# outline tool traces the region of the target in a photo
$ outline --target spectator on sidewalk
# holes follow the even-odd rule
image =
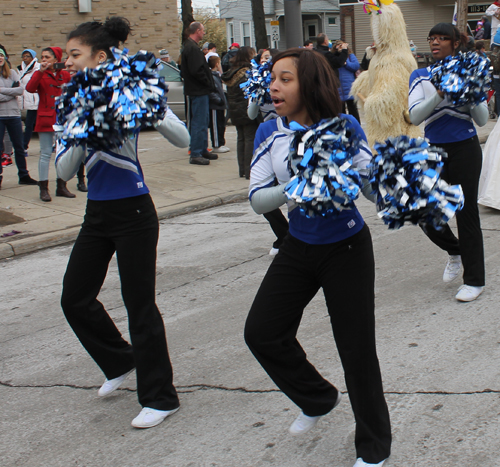
[[[215,154],[211,154],[208,150],[209,104],[209,95],[215,89],[211,71],[203,53],[200,49],[198,44],[203,38],[205,31],[203,24],[194,21],[187,29],[187,38],[184,44],[181,57],[181,74],[184,80],[184,92],[188,99],[188,115],[189,131],[191,136],[190,153],[190,164],[206,165],[219,157]]]
[[[353,96],[351,94],[351,88],[356,78],[356,73],[360,67],[359,63],[355,55],[348,49],[349,54],[344,65],[339,68],[339,79],[340,83],[339,92],[342,103],[342,113],[346,114],[346,108],[347,106],[348,113],[354,117],[360,124],[360,118],[356,103]],[[341,40],[335,42],[334,51],[335,49],[334,55],[339,56],[343,53],[342,49],[345,43]]]
[[[232,43],[229,49],[229,50],[222,58],[221,64],[223,72],[225,72],[229,70],[231,66],[230,61],[233,57],[234,58],[238,51],[240,47],[238,43]]]
[[[212,145],[212,153],[216,154],[230,152],[229,148],[225,146],[225,112],[228,107],[221,79],[221,62],[219,56],[211,56],[208,61],[211,70],[216,90],[217,91],[211,93],[209,97],[210,121],[210,133]]]
[[[253,120],[248,117],[247,110],[247,100],[240,85],[247,80],[246,72],[251,68],[251,61],[255,54],[255,49],[246,46],[240,48],[231,62],[231,68],[222,75],[222,81],[226,84],[231,118],[232,123],[236,126],[237,134],[237,155],[240,177],[250,178],[250,165],[253,153],[253,145],[256,132],[261,120]]]
[[[205,57],[208,63],[209,58],[213,56],[218,57],[220,57],[219,56],[216,49],[216,44],[212,43],[209,43],[208,47],[208,51]]]
[[[48,183],[50,162],[53,150],[54,140],[54,133],[53,126],[56,121],[56,116],[55,99],[62,94],[62,86],[71,80],[71,75],[59,65],[62,59],[62,49],[58,47],[47,47],[42,50],[40,68],[39,70],[33,72],[31,79],[26,86],[26,91],[38,94],[40,99],[39,103],[35,131],[38,133],[40,144],[39,175],[40,199],[45,202],[49,202],[52,200],[48,189]],[[71,198],[75,198],[75,195],[68,190],[65,181],[57,178],[56,196]]]
[[[482,16],[481,20],[483,23],[484,35],[483,40],[491,40],[491,24],[489,21],[487,16]]]
[[[306,48],[311,49],[311,51],[314,47],[314,45],[312,41],[310,40],[306,40],[303,47]]]
[[[339,53],[335,55],[330,51],[329,43],[329,39],[325,33],[320,33],[317,37],[317,44],[316,51],[322,54],[326,58],[330,65],[333,69],[337,77],[339,76],[339,68],[345,64],[347,60],[348,56],[348,44],[344,42],[342,46],[339,50]]]
[[[37,112],[39,101],[39,97],[37,93],[31,93],[26,90],[25,89],[23,95],[18,97],[19,108],[26,111],[25,128],[23,138],[23,145],[27,156],[30,140],[36,124]],[[36,57],[37,53],[31,49],[25,49],[22,53],[22,63],[18,67],[20,75],[20,83],[25,88],[35,71],[39,70],[40,66]]]
[[[500,24],[500,0],[496,0],[488,7],[485,13],[486,16],[488,16],[492,17],[491,28],[491,37],[494,37]]]
[[[207,52],[208,54],[209,48],[209,43],[207,42],[205,42],[202,47],[202,51],[205,56],[206,56]]]
[[[24,185],[37,185],[37,181],[31,178],[27,169],[25,153],[23,146],[23,139],[21,115],[17,100],[17,97],[22,95],[24,90],[19,81],[19,75],[16,70],[12,69],[7,59],[8,55],[4,49],[0,48],[0,154],[3,154],[3,140],[6,129],[14,148],[15,161],[18,169],[19,184]],[[0,189],[3,176],[3,161],[0,165]]]

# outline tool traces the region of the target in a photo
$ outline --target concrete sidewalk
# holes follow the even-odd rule
[[[145,177],[146,182],[152,194],[160,219],[164,219],[186,213],[226,203],[246,200],[248,191],[248,180],[239,177],[236,155],[236,127],[228,126],[226,132],[227,145],[232,151],[221,155],[208,166],[189,165],[188,148],[181,149],[174,147],[156,131],[148,131],[141,133],[139,140],[139,158]],[[76,178],[68,182],[68,187],[76,196],[75,200],[55,196],[56,173],[52,162],[49,174],[49,189],[53,202],[44,202],[40,200],[38,187],[18,185],[17,169],[15,164],[4,168],[2,188],[0,192],[0,236],[16,231],[20,233],[0,239],[0,259],[6,258],[73,241],[78,234],[85,210],[87,195],[76,190]],[[33,139],[30,145],[28,161],[28,168],[32,177],[38,180],[39,139]]]
[[[242,201],[247,198],[248,181],[239,177],[236,156],[236,127],[228,126],[226,132],[226,145],[231,148],[231,152],[219,155],[219,159],[206,166],[190,165],[187,149],[178,149],[173,146],[158,133],[154,131],[142,132],[139,140],[139,155],[146,182],[152,194],[160,219],[172,217],[186,213],[231,202]],[[6,258],[73,241],[77,236],[85,210],[86,194],[76,191],[76,180],[68,181],[68,188],[77,195],[76,199],[68,199],[55,196],[55,168],[51,165],[49,187],[53,202],[47,203],[40,201],[38,187],[18,185],[17,169],[14,165],[4,168],[2,188],[0,195],[0,259]],[[34,139],[29,147],[28,168],[33,178],[38,179],[38,163],[39,147],[38,140]],[[485,143],[497,120],[490,120],[484,127],[477,129],[481,143]],[[20,232],[7,237],[1,237],[14,231]]]

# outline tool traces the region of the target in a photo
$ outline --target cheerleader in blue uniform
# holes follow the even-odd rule
[[[121,148],[111,147],[106,150],[83,149],[58,145],[56,164],[58,178],[68,181],[77,173],[81,163],[85,162],[88,179],[88,201],[83,225],[73,248],[64,278],[61,304],[67,320],[82,344],[107,377],[99,392],[98,396],[106,396],[118,388],[132,371],[136,370],[138,398],[143,409],[131,424],[137,428],[147,428],[157,425],[179,409],[179,400],[173,384],[173,374],[168,352],[163,320],[155,302],[156,250],[159,231],[158,217],[137,156],[137,132],[134,137],[127,140]],[[94,68],[113,57],[110,49],[125,41],[130,31],[129,22],[123,18],[113,17],[102,24],[98,22],[83,23],[68,35],[66,68],[71,72]],[[116,252],[123,299],[128,313],[131,344],[125,341],[97,297],[105,279],[110,260]],[[169,109],[165,118],[157,127],[158,131],[177,147],[189,146],[189,135],[185,126]]]
[[[299,435],[310,430],[322,416],[328,413],[340,402],[341,392],[322,377],[309,361],[296,336],[304,309],[321,287],[324,294],[336,343],[345,373],[345,379],[356,423],[355,441],[357,457],[355,466],[381,466],[390,455],[391,433],[389,414],[383,391],[382,380],[376,351],[374,305],[374,259],[370,231],[356,208],[341,211],[337,217],[305,217],[295,206],[289,206],[289,231],[262,283],[247,318],[245,329],[245,339],[252,353],[277,385],[302,411],[289,429],[291,435]],[[286,203],[284,188],[290,178],[287,160],[293,133],[288,124],[294,121],[305,127],[310,127],[324,120],[339,117],[341,106],[335,75],[324,57],[308,49],[291,49],[273,57],[272,79],[270,89],[272,99],[279,118],[261,124],[256,135],[250,182],[250,200],[253,208],[259,214],[271,211]],[[340,115],[349,120],[362,143],[352,162],[362,171],[369,164],[372,156],[362,129],[352,116]],[[275,178],[280,183],[273,187]]]
[[[467,302],[475,300],[483,291],[485,283],[485,273],[483,240],[477,203],[479,182],[482,163],[482,152],[473,122],[483,127],[487,122],[489,116],[487,104],[459,106],[453,104],[443,92],[437,90],[430,80],[430,68],[414,70],[410,77],[409,102],[410,117],[413,124],[418,125],[425,121],[425,136],[433,145],[443,148],[448,154],[441,177],[452,185],[461,184],[465,200],[464,208],[457,213],[458,240],[448,225],[439,231],[428,225],[423,226],[423,230],[433,243],[448,253],[448,260],[443,276],[443,281],[447,283],[456,279],[461,274],[463,264],[463,283],[456,295],[457,300]],[[439,23],[430,30],[428,40],[433,57],[437,62],[457,53],[460,47],[465,45],[466,39],[455,26],[449,23]]]

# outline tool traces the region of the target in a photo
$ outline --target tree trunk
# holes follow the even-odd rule
[[[187,39],[186,30],[191,23],[195,21],[193,15],[192,0],[181,0],[182,18],[182,27],[183,31],[182,36],[182,44]]]
[[[468,36],[469,35],[467,27],[468,7],[468,0],[458,0],[457,9],[457,28]]]
[[[256,47],[257,51],[260,49],[268,49],[269,47],[267,36],[265,17],[264,9],[263,0],[251,0],[253,21],[254,25],[254,30],[256,42]]]

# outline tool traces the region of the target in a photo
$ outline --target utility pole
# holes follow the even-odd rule
[[[284,0],[285,26],[286,48],[299,47],[303,45],[303,33],[301,9],[301,0]]]
[[[457,28],[468,36],[469,35],[467,27],[468,7],[468,0],[457,0]]]

